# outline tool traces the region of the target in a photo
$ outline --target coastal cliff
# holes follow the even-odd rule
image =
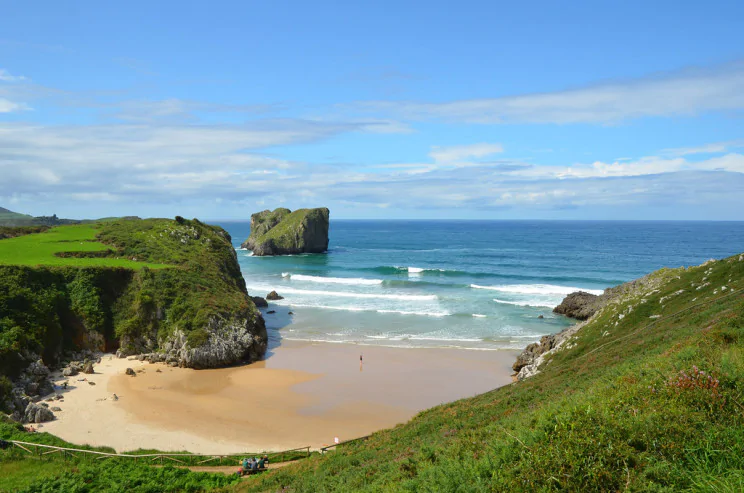
[[[255,256],[264,256],[306,253],[322,253],[328,250],[329,212],[328,208],[300,209],[292,212],[288,209],[280,208],[271,211],[267,210],[251,215],[251,232],[247,240],[241,246],[252,251]]]
[[[92,355],[100,351],[116,351],[119,357],[147,353],[149,359],[192,368],[210,368],[260,359],[266,350],[267,336],[263,318],[248,295],[229,234],[221,228],[178,217],[174,220],[158,219],[116,221],[94,225],[68,226],[0,241],[0,407],[16,412],[50,390],[34,375],[41,375],[38,366],[56,366],[69,359],[71,353]]]

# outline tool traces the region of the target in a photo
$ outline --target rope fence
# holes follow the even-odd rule
[[[87,458],[95,460],[103,460],[113,458],[131,459],[136,462],[141,461],[164,464],[168,462],[185,466],[208,465],[235,465],[242,457],[260,456],[267,455],[270,462],[282,462],[305,458],[311,455],[310,446],[275,452],[260,452],[228,454],[161,453],[150,453],[134,454],[102,452],[93,450],[61,447],[37,443],[13,440],[6,440],[14,447],[40,458],[59,453],[63,458]],[[217,463],[208,464],[216,460]]]

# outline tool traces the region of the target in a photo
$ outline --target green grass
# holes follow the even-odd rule
[[[59,226],[42,233],[27,235],[0,240],[0,265],[49,266],[102,267],[116,267],[134,269],[140,269],[146,266],[153,269],[164,268],[169,266],[164,264],[132,261],[126,258],[105,257],[101,258],[69,257],[61,257],[57,254],[71,252],[80,253],[103,252],[111,251],[114,256],[114,251],[111,246],[105,245],[95,239],[101,228],[96,225],[87,224],[82,225]]]
[[[0,493],[7,493],[19,491],[38,481],[56,477],[62,473],[62,469],[58,467],[47,467],[47,464],[41,464],[35,460],[16,460],[0,462]]]
[[[655,275],[660,287],[622,293],[559,351],[552,355],[537,376],[478,396],[425,410],[406,424],[376,433],[366,441],[345,445],[335,452],[237,484],[236,491],[276,491],[284,488],[292,493],[334,491],[429,491],[433,492],[528,491],[742,491],[744,478],[744,296],[744,262],[738,256],[701,267],[667,270]]]

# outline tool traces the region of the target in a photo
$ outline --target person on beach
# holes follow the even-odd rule
[[[258,462],[258,468],[260,469],[264,469],[265,467],[265,460],[266,456],[263,457],[262,456]]]

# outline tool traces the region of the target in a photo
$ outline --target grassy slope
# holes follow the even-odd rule
[[[74,266],[78,267],[93,266],[119,267],[137,269],[147,266],[151,268],[162,268],[166,265],[134,261],[121,258],[80,258],[72,257],[64,258],[54,255],[63,252],[108,252],[112,248],[96,240],[96,236],[100,230],[99,225],[80,225],[60,226],[39,234],[31,234],[7,239],[0,241],[0,265],[17,265]]]
[[[480,395],[424,411],[407,424],[376,433],[366,441],[344,446],[337,452],[242,483],[238,491],[275,491],[284,485],[291,492],[330,491],[623,491],[744,491],[744,295],[744,255],[689,269],[664,270],[656,275],[664,280],[658,292],[632,294],[604,309],[542,367],[542,372],[533,378]]]
[[[252,225],[251,232],[248,239],[256,239],[263,235],[292,212],[288,209],[284,208],[278,208],[272,211],[265,211],[252,215]]]

